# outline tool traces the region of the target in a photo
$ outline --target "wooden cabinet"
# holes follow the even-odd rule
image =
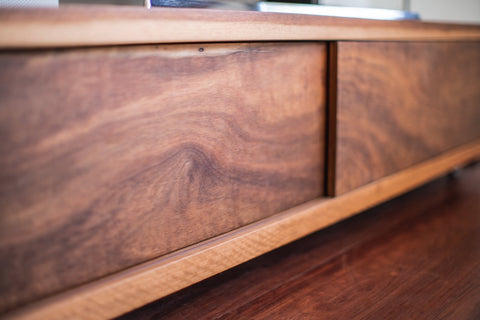
[[[416,22],[385,22],[272,14],[157,9],[151,10],[73,7],[57,10],[24,10],[0,11],[0,206],[1,210],[0,239],[0,311],[12,317],[60,319],[113,318],[348,217],[405,192],[480,156],[479,112],[480,94],[480,28],[473,26],[454,26]]]

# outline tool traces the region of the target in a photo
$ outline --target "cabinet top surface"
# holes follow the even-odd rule
[[[421,22],[422,21],[386,21],[275,13],[268,13],[249,11],[230,11],[199,9],[187,9],[153,8],[149,10],[141,7],[93,6],[70,5],[57,9],[0,9],[0,48],[6,49],[117,45],[147,44],[162,43],[256,41],[325,40],[416,41],[480,41],[480,26]]]

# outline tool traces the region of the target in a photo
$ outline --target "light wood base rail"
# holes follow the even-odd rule
[[[4,318],[21,319],[90,319],[111,318],[127,312],[200,281],[318,230],[346,218],[416,187],[457,167],[465,164],[480,157],[480,140],[446,152],[437,157],[381,179],[338,197],[314,200],[243,228],[162,257],[92,283],[30,305],[13,313],[5,314]]]

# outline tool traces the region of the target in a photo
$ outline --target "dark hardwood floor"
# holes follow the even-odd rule
[[[293,243],[120,317],[124,320],[129,319],[480,319],[480,163],[463,169],[453,177],[449,176],[441,178],[409,193]]]

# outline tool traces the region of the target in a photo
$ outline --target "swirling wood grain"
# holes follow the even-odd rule
[[[7,310],[43,296],[90,281],[242,226],[322,195],[324,181],[325,45],[312,43],[237,44],[125,47],[1,53],[0,58],[0,155],[0,255],[1,267],[0,290],[0,310]]]

